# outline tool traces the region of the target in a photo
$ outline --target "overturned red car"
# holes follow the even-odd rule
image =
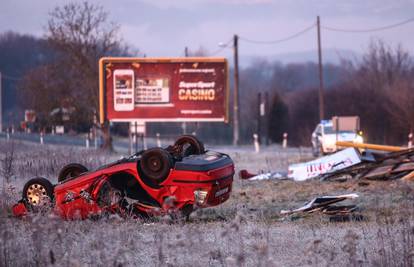
[[[34,178],[28,181],[23,188],[22,198],[12,209],[15,216],[23,216],[29,213],[52,207],[53,211],[65,219],[75,219],[98,218],[104,214],[116,213],[122,216],[146,217],[167,214],[178,216],[188,217],[194,209],[215,206],[225,202],[231,194],[234,171],[234,165],[232,160],[227,154],[211,151],[205,151],[203,144],[196,138],[190,135],[185,135],[177,139],[174,145],[164,148],[153,148],[141,151],[131,156],[103,166],[90,172],[83,165],[74,163],[66,166],[61,170],[58,179],[58,184],[54,185],[48,180],[44,178]]]

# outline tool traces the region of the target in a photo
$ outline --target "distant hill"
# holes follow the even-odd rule
[[[17,122],[23,119],[22,111],[19,107],[17,90],[19,82],[26,72],[34,67],[45,63],[52,59],[53,55],[51,51],[48,47],[46,41],[29,35],[23,35],[12,32],[8,32],[0,34],[0,71],[2,74],[2,82],[3,88],[2,92],[3,100],[3,114],[4,126],[7,126],[10,120]]]

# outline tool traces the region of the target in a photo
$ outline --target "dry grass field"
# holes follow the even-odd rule
[[[413,266],[414,246],[414,185],[397,180],[391,181],[370,181],[324,182],[318,181],[296,182],[285,180],[253,181],[241,181],[236,175],[232,197],[221,206],[197,211],[192,214],[189,222],[173,222],[167,217],[146,221],[120,218],[116,215],[95,221],[63,221],[52,214],[34,215],[24,219],[17,219],[10,216],[10,206],[18,200],[24,183],[33,176],[42,176],[51,179],[54,183],[61,167],[70,162],[79,162],[91,169],[119,158],[120,154],[106,154],[99,151],[61,146],[44,146],[0,140],[1,177],[0,210],[0,266]],[[354,201],[360,208],[364,221],[330,222],[326,215],[312,214],[302,217],[280,217],[280,210],[298,207],[314,197],[322,194],[357,193],[361,196]],[[274,170],[286,170],[289,163],[310,159],[310,151],[306,149],[294,149],[284,150],[275,146],[256,154],[251,147],[235,149],[229,147],[213,148],[230,154],[236,165],[236,170],[245,169],[255,172]]]

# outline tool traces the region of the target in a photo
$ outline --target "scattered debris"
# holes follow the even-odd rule
[[[296,181],[301,181],[316,177],[320,175],[325,173],[343,169],[348,167],[353,166],[362,162],[359,151],[354,148],[347,148],[336,153],[325,156],[309,162],[294,164],[290,165],[288,171],[288,177],[293,179]]]
[[[316,212],[320,212],[328,216],[331,222],[336,222],[354,220],[363,220],[363,216],[360,214],[354,214],[358,209],[356,205],[331,205],[348,199],[354,199],[359,196],[356,194],[345,194],[347,195],[329,196],[323,196],[315,198],[301,207],[293,210],[282,210],[280,213],[283,215],[290,215],[294,214],[297,215],[303,215]]]
[[[321,211],[328,214],[330,213],[334,213],[336,214],[346,212],[351,212],[355,210],[356,206],[329,206],[335,203],[343,201],[347,199],[354,199],[359,196],[356,194],[344,194],[346,195],[330,196],[323,196],[315,198],[307,203],[303,206],[299,208],[292,210],[282,210],[280,213],[283,215],[297,213],[301,212],[305,212],[309,213],[317,211]]]
[[[279,172],[273,172],[258,174],[254,174],[250,173],[246,170],[241,170],[239,173],[239,175],[240,179],[247,180],[252,180],[250,181],[258,180],[262,180],[279,179],[279,180],[290,179],[287,177],[287,173]]]
[[[250,173],[246,170],[240,170],[239,175],[240,179],[257,180],[263,180],[276,179],[280,180],[287,179],[292,179],[296,181],[303,181],[314,178],[320,178],[321,180],[340,181],[345,181],[352,178],[370,180],[384,180],[401,179],[407,181],[414,181],[414,148],[407,148],[369,144],[355,144],[348,142],[337,142],[337,145],[343,146],[347,146],[348,148],[335,153],[308,162],[293,164],[289,166],[287,174],[280,172],[271,172],[259,174],[254,174]],[[361,152],[356,148],[363,148],[367,150]],[[364,186],[369,184],[361,184]]]
[[[340,169],[327,172],[320,175],[321,180],[337,180],[345,177],[350,178],[373,180],[385,180],[400,179],[407,181],[414,181],[414,148],[396,150],[394,146],[390,150],[388,146],[369,145],[372,148],[376,146],[376,149],[385,149],[388,151],[393,150],[393,152],[388,152],[373,150],[365,150],[361,155],[361,162],[357,164]]]
[[[250,173],[246,170],[241,170],[239,173],[239,177],[242,179],[254,180],[283,179],[292,179],[296,181],[302,181],[316,177],[321,174],[333,171],[338,170],[351,166],[355,165],[361,162],[361,155],[355,148],[349,148],[333,154],[322,157],[315,160],[303,163],[293,164],[289,166],[288,173],[278,172],[271,172],[259,174],[254,174]]]

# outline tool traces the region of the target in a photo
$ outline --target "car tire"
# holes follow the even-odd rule
[[[169,176],[170,170],[173,166],[173,160],[171,155],[165,150],[161,148],[153,148],[147,150],[143,153],[139,162],[139,167],[141,171],[144,176],[157,184],[161,183]]]
[[[82,174],[83,173],[88,172],[88,169],[84,166],[81,164],[76,163],[72,163],[63,167],[59,173],[58,178],[58,182],[62,182],[70,178],[76,177]]]
[[[205,153],[205,151],[204,144],[194,136],[192,135],[185,135],[181,136],[175,141],[174,146],[178,148],[182,157],[184,157],[195,154],[196,155]]]
[[[36,207],[44,208],[49,206],[49,207],[53,204],[54,194],[54,187],[50,181],[44,178],[38,177],[39,178],[34,178],[28,181],[24,186],[22,194],[22,198],[32,209]]]

